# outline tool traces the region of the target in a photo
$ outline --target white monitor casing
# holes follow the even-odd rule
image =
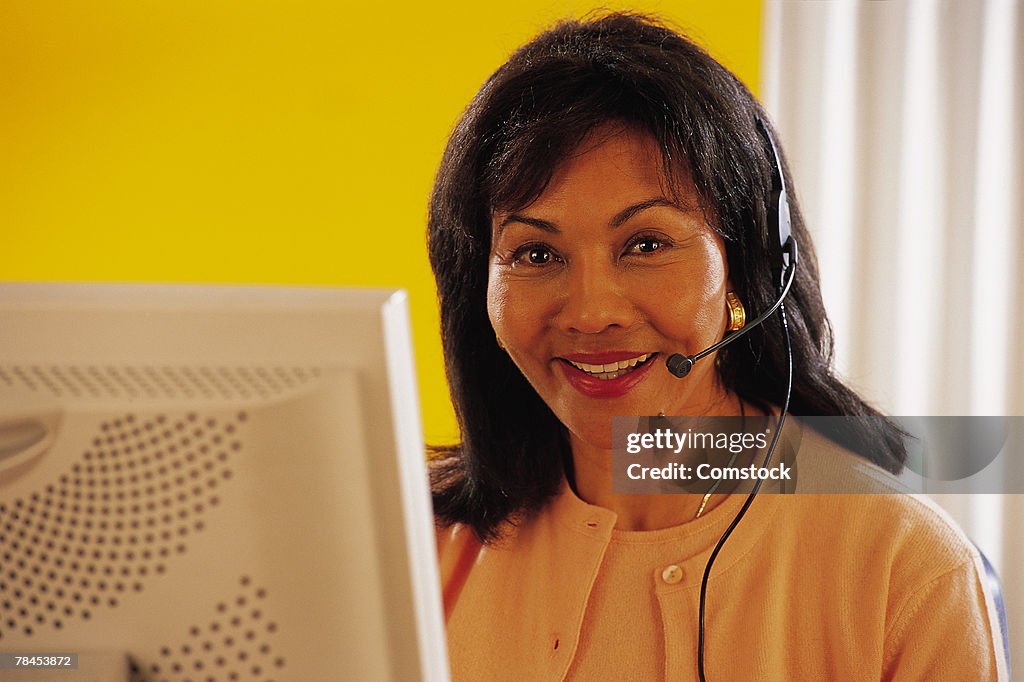
[[[59,672],[59,680],[103,679],[102,665],[124,666],[124,680],[446,680],[448,673],[433,530],[405,294],[399,291],[253,287],[3,284],[0,295],[0,652],[79,652],[80,670]],[[0,670],[0,679],[33,680],[23,671]]]

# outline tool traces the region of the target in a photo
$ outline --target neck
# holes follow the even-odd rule
[[[728,493],[717,493],[710,495],[705,502],[705,494],[626,494],[613,492],[613,463],[612,450],[578,438],[575,434],[570,434],[572,456],[572,478],[574,491],[583,500],[591,504],[609,509],[617,514],[616,529],[633,531],[654,530],[677,526],[695,520],[699,510],[702,517],[720,504],[728,497]],[[757,414],[752,406],[742,406],[737,396],[717,406],[714,416],[739,416],[741,412],[748,415]],[[713,485],[709,481],[708,490]]]

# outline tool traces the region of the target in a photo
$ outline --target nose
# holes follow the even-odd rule
[[[596,334],[617,328],[627,329],[633,325],[638,318],[638,312],[626,283],[612,263],[577,262],[570,266],[567,279],[563,281],[565,287],[562,293],[562,304],[556,317],[556,323],[561,330],[571,333]]]

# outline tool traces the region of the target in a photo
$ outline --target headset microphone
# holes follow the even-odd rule
[[[757,125],[759,131],[769,144],[773,154],[772,183],[770,199],[768,205],[768,223],[777,225],[778,242],[772,242],[773,259],[774,263],[773,274],[778,282],[779,292],[777,299],[770,308],[741,329],[730,334],[716,343],[693,355],[673,354],[666,361],[667,368],[675,376],[681,378],[688,375],[697,361],[738,340],[752,330],[760,325],[780,308],[792,285],[798,259],[798,247],[791,234],[791,218],[787,192],[781,170],[781,161],[773,137],[763,122],[758,118]]]
[[[730,334],[711,346],[694,355],[672,354],[666,361],[667,368],[675,376],[681,378],[686,376],[691,370],[696,361],[734,342],[761,324],[779,309],[788,293],[793,282],[798,254],[796,243],[790,236],[787,248],[787,253],[791,254],[791,260],[783,272],[784,280],[781,291],[777,299],[769,309],[741,329]]]

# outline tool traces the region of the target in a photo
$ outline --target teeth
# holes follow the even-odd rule
[[[651,357],[651,354],[644,354],[634,358],[613,363],[598,365],[569,361],[575,367],[597,378],[604,380],[611,380],[629,372],[636,366]]]

